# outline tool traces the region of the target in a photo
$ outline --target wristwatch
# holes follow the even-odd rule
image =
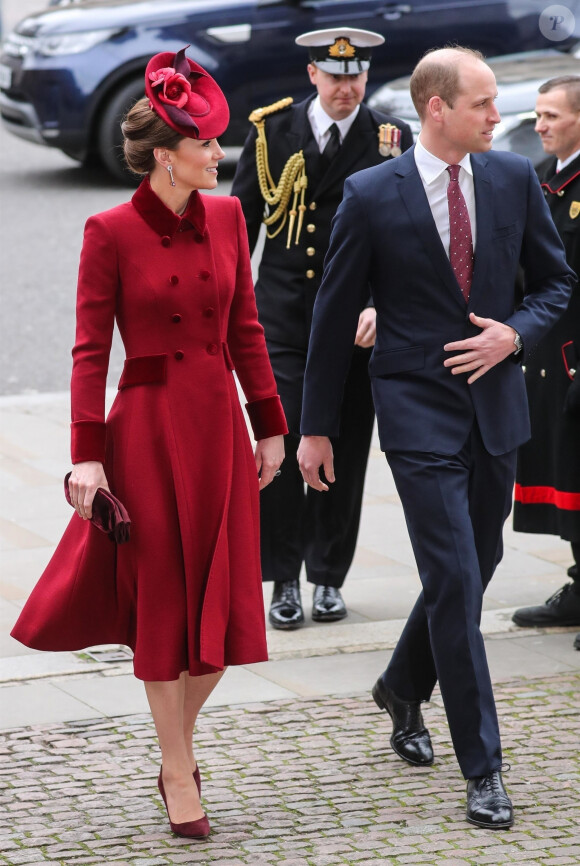
[[[523,343],[520,335],[516,330],[515,332],[514,341],[513,341],[516,348],[513,354],[516,355],[521,351],[523,347]]]

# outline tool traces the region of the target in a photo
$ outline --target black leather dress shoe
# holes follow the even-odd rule
[[[505,790],[502,779],[501,773],[498,769],[485,776],[468,780],[467,787],[467,821],[477,826],[489,829],[506,829],[512,826],[514,822],[513,809],[512,803]]]
[[[336,587],[320,585],[316,585],[314,589],[313,597],[312,620],[319,622],[329,622],[339,620],[347,616],[347,611],[340,590]]]
[[[513,622],[519,626],[528,627],[569,626],[580,626],[580,593],[577,589],[578,585],[575,581],[563,586],[542,605],[521,608],[515,611],[512,617]]]
[[[301,627],[304,623],[304,617],[298,580],[275,582],[269,613],[269,620],[274,629],[285,630],[292,630]]]
[[[430,735],[424,725],[419,701],[406,701],[397,697],[393,691],[386,685],[381,677],[377,681],[372,690],[373,699],[379,708],[384,709],[388,712],[393,722],[393,731],[390,739],[390,743],[395,753],[412,765],[421,766],[430,766],[433,762],[434,758]]]
[[[574,647],[576,650],[580,650],[580,633],[576,635],[574,642]]]

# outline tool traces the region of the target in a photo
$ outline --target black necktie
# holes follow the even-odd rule
[[[330,137],[324,148],[322,155],[327,164],[330,164],[336,155],[340,147],[340,135],[338,127],[336,123],[334,123],[329,127]]]

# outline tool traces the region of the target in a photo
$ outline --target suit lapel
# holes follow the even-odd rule
[[[493,188],[490,182],[487,157],[483,154],[471,154],[471,160],[474,182],[476,213],[476,241],[472,284],[468,306],[469,310],[473,309],[485,288],[486,284],[486,276],[491,258],[493,254],[491,239],[492,227],[491,221]]]
[[[422,181],[415,163],[413,146],[397,159],[397,184],[399,193],[406,209],[418,235],[436,271],[457,302],[465,310],[465,303],[434,221]]]

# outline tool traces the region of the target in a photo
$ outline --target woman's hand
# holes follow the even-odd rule
[[[75,464],[69,479],[69,491],[71,499],[71,503],[81,518],[86,519],[92,518],[92,503],[96,492],[99,487],[109,490],[102,463],[94,461],[88,461]]]
[[[278,435],[257,441],[255,452],[255,458],[259,479],[259,489],[261,490],[267,486],[273,479],[277,471],[284,459],[284,436]]]

